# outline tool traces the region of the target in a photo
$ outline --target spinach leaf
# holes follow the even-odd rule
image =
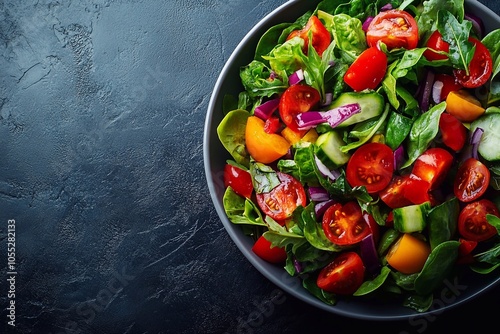
[[[433,31],[437,29],[438,13],[440,10],[444,10],[448,11],[458,18],[459,23],[463,21],[465,11],[464,8],[464,0],[428,0],[422,2],[422,8],[417,15],[416,20],[418,25],[419,37],[420,40],[427,40],[427,39]]]
[[[475,47],[472,43],[468,41],[470,31],[472,27],[472,23],[468,20],[463,20],[461,24],[453,14],[448,11],[442,10],[438,12],[438,22],[437,27],[442,36],[443,40],[449,43],[449,51],[448,55],[452,65],[456,68],[465,70],[468,76],[469,74],[469,65],[475,51]]]
[[[264,164],[256,162],[252,160],[250,164],[250,172],[252,179],[254,189],[257,194],[265,193],[269,192],[281,183],[277,174],[272,168]]]
[[[458,248],[460,244],[458,241],[452,240],[441,243],[432,250],[421,271],[415,279],[415,291],[421,295],[426,295],[431,293],[440,286],[443,285],[444,281],[451,272],[455,265],[458,254]]]
[[[314,296],[323,302],[328,305],[335,305],[337,302],[336,295],[332,293],[329,293],[323,290],[318,287],[316,282],[316,278],[312,276],[307,276],[309,277],[304,278],[302,282],[304,288],[308,291]]]
[[[231,187],[227,187],[227,188],[223,196],[223,205],[228,218],[232,223],[237,224],[252,225],[263,226],[267,226],[263,219],[259,209],[253,202],[235,193]]]
[[[353,295],[356,296],[360,296],[365,295],[374,291],[383,285],[389,275],[391,271],[387,266],[383,266],[379,275],[378,275],[372,280],[368,280],[364,281],[362,285],[355,291]]]
[[[279,40],[284,30],[293,24],[287,23],[282,23],[274,26],[268,29],[261,37],[257,45],[255,53],[254,59],[258,61],[266,61],[262,57],[263,55],[267,55],[277,44],[281,44]],[[301,28],[298,25],[294,25],[293,28],[295,29]]]
[[[396,150],[398,148],[408,135],[413,124],[413,120],[396,112],[393,111],[389,117],[388,122],[386,128],[386,133],[385,135],[386,143],[392,150]]]
[[[451,240],[455,234],[456,231],[458,218],[460,210],[458,198],[454,197],[439,205],[432,208],[428,213],[428,222],[427,226],[429,226],[429,240],[431,249],[433,249],[443,242]]]
[[[326,236],[320,224],[316,220],[316,216],[314,210],[314,204],[312,201],[305,209],[302,213],[303,225],[304,236],[310,244],[314,247],[318,249],[327,251],[338,252],[342,250],[340,246],[333,244]]]
[[[493,66],[489,92],[488,97],[487,105],[492,105],[500,101],[500,76],[498,75],[500,72],[500,45],[498,42],[500,39],[500,29],[497,29],[487,34],[482,40],[482,43],[489,49],[493,62]]]
[[[407,149],[409,158],[401,168],[403,169],[409,167],[428,147],[431,142],[436,136],[439,130],[439,123],[440,115],[446,110],[446,102],[444,101],[434,106],[426,112],[420,115],[414,122],[410,131],[409,138],[408,149]]]

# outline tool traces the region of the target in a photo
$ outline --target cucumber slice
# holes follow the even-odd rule
[[[341,166],[347,163],[350,157],[350,154],[341,152],[340,147],[346,145],[341,136],[338,132],[334,131],[329,131],[320,135],[316,141],[317,148],[316,152],[316,156],[328,167],[333,169]]]
[[[419,232],[423,231],[426,225],[426,219],[427,213],[431,207],[429,201],[421,204],[405,206],[406,207],[397,208],[393,210],[394,228],[400,232],[404,233],[408,233]]]
[[[471,130],[472,134],[478,127],[484,130],[482,137],[478,146],[478,153],[485,159],[489,161],[493,161],[500,160],[500,113],[495,112],[484,114],[476,120],[472,122],[471,126]]]
[[[370,119],[381,115],[384,110],[385,103],[382,95],[374,91],[366,91],[362,92],[346,92],[341,94],[330,106],[331,109],[348,104],[356,103],[360,104],[361,112],[350,117],[336,127],[344,127]]]

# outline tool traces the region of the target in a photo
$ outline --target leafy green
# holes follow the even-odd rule
[[[475,46],[468,40],[470,31],[472,27],[471,21],[465,20],[460,23],[453,14],[447,11],[442,10],[438,12],[438,29],[442,36],[443,40],[449,44],[449,49],[448,56],[451,61],[452,65],[456,68],[465,70],[468,76],[469,74],[469,65],[473,57],[475,50]]]
[[[340,52],[342,58],[348,63],[352,63],[367,47],[365,33],[362,28],[362,22],[357,18],[353,18],[346,14],[342,14],[332,15],[322,11],[318,11],[318,18],[324,21],[325,26],[332,34],[337,48]]]
[[[242,165],[248,166],[250,157],[246,149],[245,142],[246,123],[250,113],[245,110],[239,109],[228,112],[219,124],[217,128],[217,132],[220,142],[233,158],[237,162]]]
[[[497,29],[487,34],[482,40],[482,43],[489,49],[493,62],[492,74],[490,84],[487,103],[488,106],[492,105],[500,101],[500,76],[498,75],[500,72],[500,43],[497,42],[500,40],[500,29]]]
[[[422,2],[422,7],[421,11],[417,15],[416,20],[417,22],[420,40],[426,41],[427,39],[433,31],[437,30],[438,13],[440,10],[444,10],[448,11],[453,14],[457,18],[459,22],[463,21],[465,12],[464,7],[464,0],[427,0]]]
[[[281,183],[275,170],[268,166],[264,164],[253,161],[250,164],[250,172],[252,177],[253,187],[257,194],[265,193],[269,193],[273,189]]]
[[[410,166],[428,147],[431,142],[436,136],[439,130],[439,123],[440,115],[446,110],[446,102],[443,101],[419,116],[413,124],[409,134],[408,153],[409,158],[401,168],[403,169]]]
[[[282,92],[288,87],[281,78],[276,77],[272,78],[270,69],[262,62],[254,60],[249,64],[241,69],[240,76],[243,84],[246,90],[251,97],[269,97]]]
[[[227,187],[223,197],[223,205],[228,218],[232,223],[237,224],[243,224],[263,226],[267,226],[263,219],[259,209],[255,205],[253,202],[235,193],[231,187]]]

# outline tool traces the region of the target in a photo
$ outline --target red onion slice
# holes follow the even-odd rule
[[[291,86],[295,85],[301,82],[304,78],[304,73],[302,69],[300,69],[296,71],[291,75],[290,75],[288,79],[290,87]]]
[[[270,100],[263,103],[259,106],[255,108],[254,113],[254,115],[264,120],[267,120],[279,106],[280,99],[279,98],[275,98],[275,99]]]

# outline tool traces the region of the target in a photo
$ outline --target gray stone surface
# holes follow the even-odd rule
[[[317,328],[341,334],[364,329],[396,333],[441,332],[460,321],[463,331],[497,326],[495,316],[500,306],[498,289],[449,313],[416,324],[409,322],[381,323],[347,319],[318,310],[279,290],[252,267],[230,240],[212,206],[205,180],[202,151],[205,114],[212,88],[222,67],[236,45],[251,27],[285,0],[263,0],[258,2],[242,0],[76,0],[70,1],[30,0],[25,1],[3,0],[0,4],[0,196],[1,326],[7,323],[6,245],[8,220],[16,220],[16,329],[13,333],[301,333]],[[499,2],[484,0],[486,4],[500,13]]]

